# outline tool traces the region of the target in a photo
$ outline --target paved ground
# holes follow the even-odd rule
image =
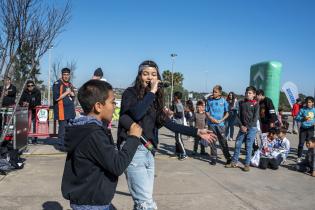
[[[208,161],[208,157],[191,157],[184,161],[179,161],[172,155],[174,140],[172,133],[162,129],[160,133],[160,152],[156,157],[156,177],[154,195],[160,210],[193,209],[214,209],[218,210],[233,209],[295,209],[315,210],[315,178],[305,174],[299,173],[293,170],[297,141],[297,135],[288,135],[293,147],[288,163],[276,171],[251,168],[250,172],[246,173],[239,169],[225,169],[223,165],[224,160],[220,152],[221,161],[215,166],[211,166]],[[49,210],[55,210],[70,209],[68,202],[61,197],[60,185],[65,155],[54,148],[53,139],[42,144],[30,146],[29,154],[25,156],[27,160],[24,169],[12,172],[6,176],[0,176],[0,209],[7,210],[38,210],[42,209]],[[121,176],[113,203],[119,209],[125,210],[132,209],[133,203],[126,184],[125,177]],[[193,142],[186,140],[185,145],[190,153]],[[230,147],[234,149],[234,142],[229,142]],[[114,134],[117,129],[113,129]]]

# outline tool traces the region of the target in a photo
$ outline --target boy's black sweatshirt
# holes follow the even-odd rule
[[[120,151],[117,150],[114,144],[110,131],[105,129],[101,126],[94,124],[87,124],[85,125],[77,125],[66,128],[65,142],[65,146],[68,153],[67,155],[62,182],[61,190],[64,198],[70,200],[70,204],[85,205],[106,205],[110,204],[114,196],[119,176],[123,173],[131,161],[141,140],[136,137],[128,136],[126,143]]]
[[[240,101],[239,104],[239,109],[238,114],[236,118],[236,125],[240,126],[244,126],[248,128],[255,127],[257,127],[257,122],[259,118],[259,105],[257,101],[255,100],[247,100],[245,99],[244,101]]]
[[[154,146],[157,147],[158,143],[157,133],[157,129],[163,126],[174,132],[177,132],[185,135],[192,136],[197,136],[197,130],[196,128],[180,125],[174,122],[166,116],[162,117],[163,119],[160,125],[157,121],[157,118],[162,116],[157,116],[157,111],[154,107],[154,101],[156,97],[154,93],[150,92],[146,93],[143,99],[138,99],[138,96],[134,87],[128,87],[123,94],[121,106],[120,115],[126,114],[130,116],[135,122],[139,123],[143,130],[143,134],[147,139],[151,140]],[[120,124],[118,130],[118,143],[117,141],[118,146],[124,141],[126,140],[127,132]],[[159,114],[164,114],[163,112]]]

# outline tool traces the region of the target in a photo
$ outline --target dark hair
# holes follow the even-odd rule
[[[280,128],[272,127],[268,129],[268,133],[275,134],[279,134],[280,130],[278,129]]]
[[[254,93],[256,93],[256,88],[254,86],[250,86],[246,88],[246,92],[251,91]]]
[[[68,68],[63,68],[61,71],[62,74],[67,73],[71,74],[69,73],[72,71]]]
[[[178,91],[177,91],[172,95],[178,99],[182,99],[182,93]]]
[[[305,102],[306,104],[309,100],[310,101],[314,103],[314,97],[310,96],[308,96],[305,98]]]
[[[234,92],[229,92],[227,96],[226,101],[230,104],[234,103],[236,97]],[[230,97],[228,96],[232,95],[232,99],[230,99]]]
[[[29,80],[25,83],[28,85],[28,84],[32,84],[35,85],[34,81],[33,80]]]
[[[147,85],[147,87],[144,87],[143,82],[141,78],[142,71],[146,68],[148,67],[152,67],[156,69],[157,73],[158,80],[162,80],[162,78],[159,72],[159,68],[157,64],[154,61],[150,60],[146,60],[141,63],[138,68],[138,73],[136,78],[133,84],[133,86],[136,90],[138,99],[143,99],[144,95],[148,92],[150,91],[150,89]],[[158,88],[158,89],[155,95],[156,95],[156,100],[154,100],[154,108],[156,109],[158,118],[157,120],[159,124],[162,124],[162,119],[164,122],[164,110],[163,112],[164,106],[164,99],[163,88]]]
[[[221,93],[222,91],[222,86],[218,85],[216,85],[213,87],[213,91],[215,89],[220,91]]]
[[[186,103],[187,108],[192,112],[194,112],[195,111],[194,106],[192,100],[187,100]]]
[[[83,110],[85,114],[87,114],[91,112],[93,108],[94,105],[98,102],[102,103],[103,105],[106,100],[107,100],[109,91],[113,89],[111,85],[108,83],[104,81],[100,80],[90,80],[84,84],[80,88],[78,92],[78,99]]]
[[[308,141],[314,143],[315,143],[315,137],[311,137],[311,138],[306,141]]]
[[[302,101],[300,100],[302,99],[298,98],[296,99],[296,103],[298,103]]]
[[[264,91],[262,89],[258,89],[256,92],[256,95],[260,95],[264,96]]]
[[[197,100],[196,106],[203,106],[204,105],[204,101],[203,100],[199,100],[198,102]]]
[[[282,108],[278,108],[278,112],[282,112],[284,110]]]
[[[281,127],[280,130],[280,132],[286,134],[287,132],[287,128],[283,127]]]
[[[94,72],[94,76],[96,76],[102,78],[103,76],[103,72],[101,68],[97,68]]]

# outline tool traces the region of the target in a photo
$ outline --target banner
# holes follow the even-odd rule
[[[293,83],[288,81],[288,82],[285,83],[282,87],[282,89],[286,96],[290,104],[291,108],[292,108],[294,103],[295,103],[297,98],[299,97],[298,94],[298,90],[297,86]]]

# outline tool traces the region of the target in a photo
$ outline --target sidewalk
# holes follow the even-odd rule
[[[239,169],[226,169],[223,164],[225,161],[220,149],[218,150],[221,160],[216,166],[211,166],[208,162],[208,157],[191,157],[183,161],[179,161],[172,155],[174,150],[174,139],[173,134],[163,128],[160,132],[160,152],[156,157],[156,176],[154,194],[159,210],[199,209],[203,210],[214,209],[218,210],[231,209],[275,209],[279,210],[290,209],[301,209],[310,210],[315,209],[315,178],[292,170],[297,144],[297,135],[288,135],[292,145],[294,153],[290,155],[287,165],[276,171],[251,168],[250,172],[246,173]],[[0,210],[38,210],[42,209],[49,210],[55,210],[70,209],[68,202],[61,197],[60,186],[64,163],[66,155],[56,150],[53,145],[40,145],[30,145],[30,154],[26,156],[26,164],[24,169],[12,172],[6,176],[0,176]],[[124,175],[120,177],[116,194],[113,203],[119,210],[125,210],[132,209],[133,203],[127,187]],[[185,141],[185,146],[190,154],[193,142]],[[230,147],[234,148],[234,142],[229,142]],[[115,137],[116,128],[112,130]]]

